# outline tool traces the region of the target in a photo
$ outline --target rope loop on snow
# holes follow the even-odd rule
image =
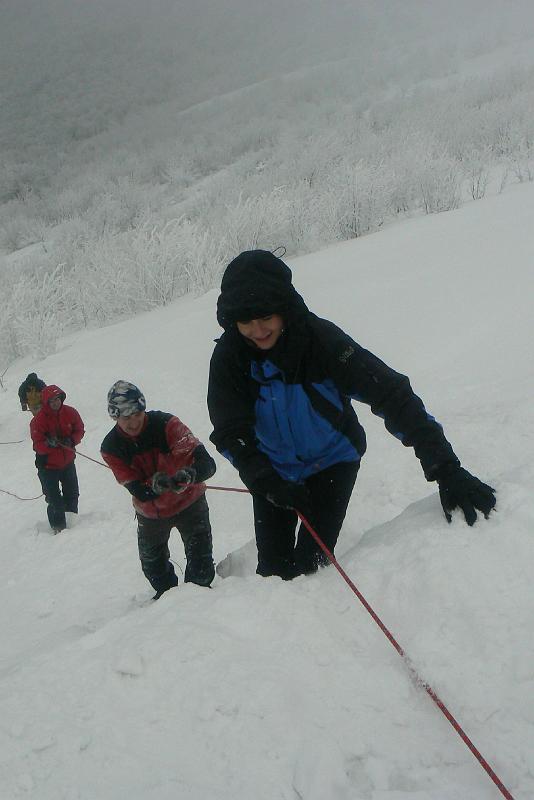
[[[0,489],[0,492],[16,498],[17,499],[23,501],[30,501],[39,499],[44,496],[44,494],[40,494],[39,496],[29,498],[23,497],[21,497],[16,494],[6,490]]]

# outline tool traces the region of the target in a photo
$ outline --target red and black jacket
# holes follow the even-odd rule
[[[57,386],[51,385],[44,388],[41,396],[42,408],[30,422],[30,432],[36,457],[36,467],[51,469],[62,469],[74,461],[76,455],[74,449],[81,441],[85,432],[82,420],[77,410],[64,404],[66,396],[65,392]],[[53,411],[47,402],[54,397],[61,397],[62,404],[58,411]],[[55,438],[58,442],[57,446],[51,447],[48,443],[48,438]]]
[[[145,424],[140,434],[135,437],[129,436],[116,425],[105,437],[101,446],[102,457],[113,472],[117,481],[131,492],[135,509],[142,516],[150,518],[166,518],[179,513],[198,499],[207,490],[203,481],[215,473],[215,463],[204,447],[184,423],[177,417],[161,411],[148,411],[145,416]],[[170,491],[159,495],[152,491],[151,484],[153,474],[163,472],[170,476],[187,466],[194,466],[198,482],[192,484],[179,494]]]

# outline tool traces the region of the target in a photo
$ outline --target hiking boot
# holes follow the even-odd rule
[[[184,582],[191,582],[204,587],[209,587],[215,577],[215,566],[211,556],[200,559],[191,559],[187,564],[185,573]]]
[[[286,581],[291,580],[301,574],[300,568],[296,565],[294,561],[284,559],[275,564],[268,564],[264,562],[259,563],[255,573],[263,577],[269,577],[276,576],[281,578]]]
[[[156,594],[152,597],[152,600],[155,601],[161,598],[162,595],[170,589],[176,587],[170,586],[167,587],[162,589],[157,590]]]
[[[169,574],[167,580],[158,587],[157,586],[153,586],[154,589],[156,589],[156,593],[152,599],[157,600],[167,591],[172,588],[176,587],[178,584],[178,579],[174,571]]]

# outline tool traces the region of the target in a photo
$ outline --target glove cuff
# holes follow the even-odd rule
[[[453,475],[458,473],[458,471],[462,469],[459,461],[455,462],[450,462],[443,464],[439,465],[432,469],[431,474],[430,480],[434,480],[438,482],[448,478]]]

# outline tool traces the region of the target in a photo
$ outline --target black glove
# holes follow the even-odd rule
[[[72,439],[69,437],[64,437],[59,439],[60,444],[61,444],[69,448],[74,448],[74,444]]]
[[[171,490],[178,494],[184,491],[191,484],[196,482],[196,471],[194,467],[189,466],[177,471],[171,479]]]
[[[142,502],[154,501],[158,495],[148,486],[138,479],[124,484],[125,488],[136,498]]]
[[[56,448],[58,445],[58,441],[57,437],[49,435],[48,435],[44,438],[46,438],[47,445],[52,448]]]
[[[470,527],[475,523],[477,516],[476,509],[482,512],[487,519],[491,510],[495,507],[496,501],[494,489],[477,478],[464,469],[458,466],[447,465],[441,469],[442,475],[438,474],[438,478],[440,500],[448,523],[452,521],[451,511],[458,507],[463,511],[467,523]]]
[[[267,500],[277,507],[294,510],[300,512],[306,519],[310,519],[311,515],[311,500],[307,488],[302,484],[284,481],[277,487],[268,491],[266,495]]]
[[[173,477],[163,472],[158,472],[153,475],[152,480],[152,490],[157,494],[162,494],[165,492],[172,491],[178,494],[184,491],[190,484],[195,482],[196,472],[193,467],[187,467],[177,471]]]
[[[152,477],[151,484],[152,489],[158,496],[164,493],[172,490],[172,477],[163,472],[156,472]]]

